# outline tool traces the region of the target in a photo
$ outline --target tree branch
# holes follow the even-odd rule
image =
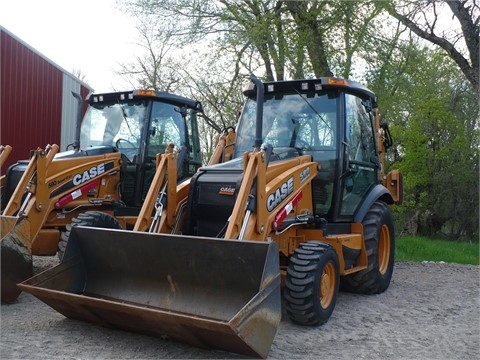
[[[392,9],[390,14],[417,35],[422,38],[440,47],[446,51],[450,58],[455,61],[467,79],[472,85],[477,93],[477,95],[480,91],[479,86],[479,39],[478,26],[475,26],[473,20],[473,8],[471,17],[468,13],[468,10],[463,5],[466,1],[461,2],[457,0],[446,1],[451,8],[454,15],[460,22],[465,39],[469,50],[471,63],[457,50],[453,44],[446,39],[438,36],[433,33],[433,26],[430,33],[420,28],[420,26],[414,22],[407,16],[403,15]],[[478,23],[478,18],[476,22]]]

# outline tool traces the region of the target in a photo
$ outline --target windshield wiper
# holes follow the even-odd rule
[[[120,108],[122,115],[127,125],[127,127],[130,133],[133,138],[137,138],[136,137],[133,133],[131,129],[128,121],[127,118],[128,117],[124,108],[120,102],[118,102],[118,104]]]
[[[324,118],[310,103],[304,96],[304,95],[300,93],[297,89],[293,89],[309,107],[309,108],[313,110],[316,115],[321,119],[327,128],[331,131],[332,131],[332,129],[330,125]]]

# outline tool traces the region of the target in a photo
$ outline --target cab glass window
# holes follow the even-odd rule
[[[151,119],[151,125],[149,133],[149,141],[148,156],[155,157],[157,153],[164,153],[167,145],[174,144],[176,149],[186,145],[185,128],[185,123],[183,118],[177,107],[170,104],[155,102],[153,105]]]
[[[353,216],[358,207],[370,189],[376,182],[378,166],[375,153],[373,117],[369,101],[367,101],[354,95],[346,94],[346,129],[345,140],[347,145],[346,152],[348,168],[343,170],[344,174],[348,174],[343,178],[342,187],[342,195],[341,216]]]

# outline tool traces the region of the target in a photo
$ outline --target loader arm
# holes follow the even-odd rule
[[[316,176],[318,172],[318,163],[311,161],[310,156],[303,156],[288,161],[283,164],[284,170],[282,173],[274,177],[268,176],[268,167],[267,172],[259,183],[263,183],[263,188],[257,191],[263,196],[257,196],[257,211],[251,218],[251,222],[256,225],[247,227],[246,236],[247,239],[266,239],[269,234],[278,227],[286,216],[311,215],[306,209],[310,208],[309,203],[312,196],[311,182]]]
[[[54,144],[55,145],[47,146],[45,150],[38,148],[34,150],[26,170],[22,176],[17,186],[4,211],[3,215],[12,216],[18,212],[22,213],[25,209],[21,209],[27,204],[21,205],[22,199],[26,191],[28,193],[27,197],[31,196],[34,192],[35,183],[33,177],[38,174],[37,169],[45,170],[51,162],[56,154],[58,153],[59,149],[58,145]]]
[[[317,176],[319,165],[307,155],[294,158],[278,164],[272,163],[267,166],[265,159],[266,153],[262,150],[257,152],[248,153],[244,155],[246,162],[244,176],[226,233],[225,238],[232,239],[265,241],[274,228],[273,223],[283,211],[287,215],[300,215],[304,209],[308,209],[311,196],[311,181]]]
[[[90,157],[86,164],[83,156],[67,158],[57,158],[58,145],[50,145],[44,150],[39,148],[33,151],[30,160],[0,218],[1,224],[0,232],[1,258],[1,283],[2,289],[1,298],[2,302],[13,302],[18,296],[20,292],[15,285],[31,276],[33,267],[32,254],[47,255],[56,253],[58,246],[58,236],[60,229],[52,226],[55,221],[72,215],[68,213],[84,206],[93,206],[111,203],[115,199],[121,159],[119,153],[109,153]],[[50,223],[50,228],[45,228],[46,223]]]
[[[0,145],[0,168],[3,167],[3,166],[10,154],[12,150],[12,147],[9,145]],[[0,172],[0,189],[3,189],[4,183],[6,176]]]
[[[207,165],[212,165],[227,161],[231,159],[233,153],[236,136],[234,128],[229,128],[222,134],[218,134],[217,137],[216,146],[214,152],[209,161]]]
[[[12,150],[12,147],[9,145],[0,145],[0,167],[3,166],[3,165],[10,154]]]
[[[175,220],[174,217],[176,201],[177,171],[177,160],[178,152],[173,152],[174,144],[169,144],[166,149],[164,154],[157,154],[156,163],[156,171],[135,225],[133,231],[147,231],[152,222],[160,221],[161,217],[167,217],[168,226],[172,227]],[[157,199],[162,196],[161,192],[166,187],[168,199],[166,211],[163,211],[163,206],[157,203],[156,213],[152,220],[152,214],[155,208]],[[158,224],[151,227],[158,228]]]
[[[27,216],[28,212],[34,207],[41,210],[43,204],[37,201],[35,194],[35,175],[38,182],[38,174],[37,169],[45,170],[51,162],[59,149],[58,145],[48,146],[45,150],[39,148],[34,151],[27,168],[6,207],[0,219],[1,223],[0,233],[1,237],[1,298],[2,302],[13,302],[18,296],[20,291],[16,286],[17,283],[22,281],[33,275],[33,267],[31,251],[31,232],[37,234],[40,229],[31,224]],[[24,194],[27,195],[21,204]]]
[[[14,218],[18,222],[23,219],[29,222],[30,234],[22,239],[23,245],[37,255],[47,255],[56,252],[58,229],[45,229],[45,223],[50,222],[54,223],[57,218],[69,216],[69,212],[85,206],[99,206],[103,204],[109,204],[114,201],[117,194],[116,188],[118,183],[121,157],[119,152],[89,157],[89,161],[85,163],[83,156],[68,158],[56,158],[60,146],[53,144],[44,150],[39,148],[33,152],[32,156],[1,217]],[[2,239],[12,229],[2,228]],[[42,237],[41,241],[37,241],[37,237]],[[54,236],[48,236],[51,232]]]
[[[238,239],[241,234],[242,224],[247,223],[246,214],[249,210],[247,209],[250,200],[255,201],[252,197],[252,191],[254,186],[254,182],[257,175],[263,168],[263,175],[265,171],[265,152],[262,150],[254,150],[253,152],[244,154],[244,171],[242,184],[238,192],[237,198],[233,209],[225,235],[225,239]]]

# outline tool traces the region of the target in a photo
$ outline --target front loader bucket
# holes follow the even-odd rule
[[[26,218],[22,218],[10,216],[0,216],[0,222],[1,246],[0,250],[1,256],[1,302],[11,303],[15,301],[21,292],[17,284],[31,277],[33,273],[32,255],[30,250],[25,245],[25,239],[30,238],[30,224]]]
[[[274,243],[231,240],[92,228],[81,226],[73,228],[62,263],[20,284],[21,289],[34,295],[67,317],[156,336],[167,335],[172,338],[199,347],[210,347],[255,357],[267,357],[281,317],[280,276],[278,246]]]

